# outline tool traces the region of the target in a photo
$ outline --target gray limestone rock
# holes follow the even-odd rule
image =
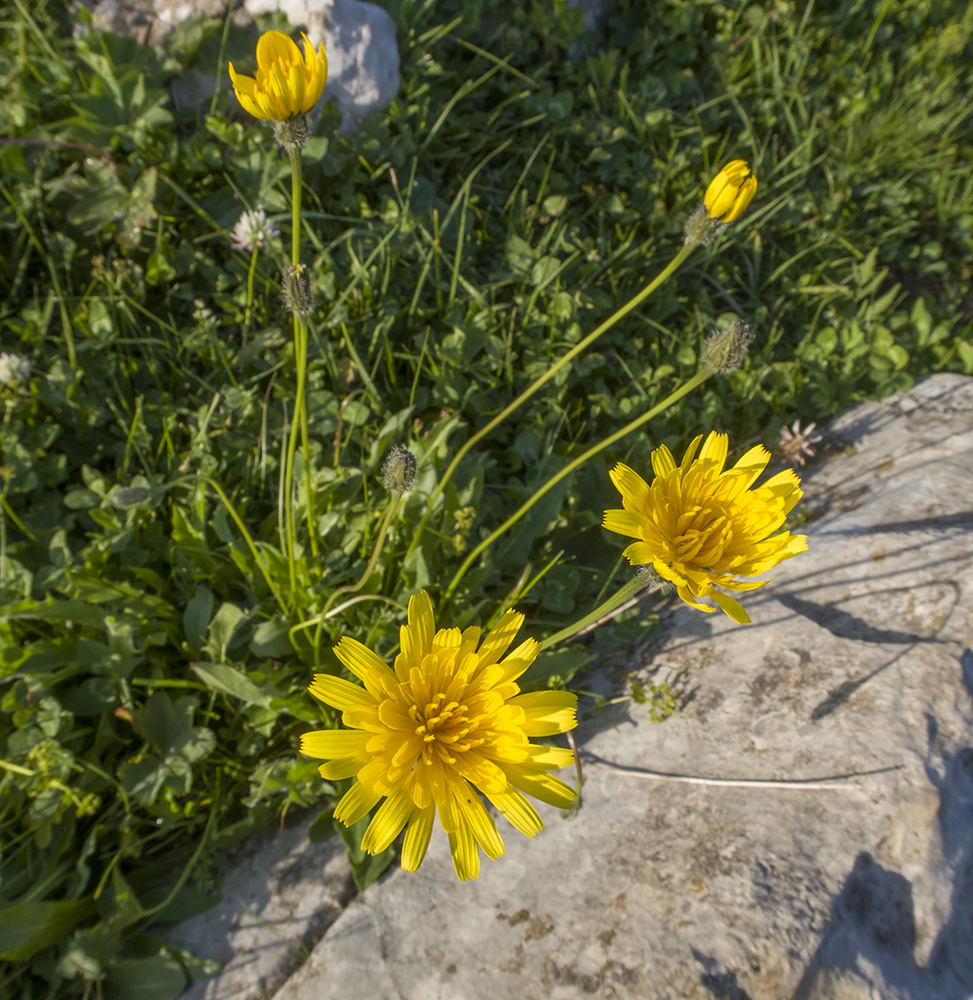
[[[624,666],[631,677],[669,679],[683,704],[679,713],[655,725],[637,704],[611,720],[588,711],[577,735],[585,760],[584,806],[570,819],[541,806],[547,828],[532,843],[506,827],[507,856],[485,864],[477,883],[457,883],[441,830],[418,874],[396,871],[350,904],[275,999],[476,1000],[508,995],[520,1000],[765,998],[959,1000],[973,995],[973,557],[973,379],[942,374],[883,402],[858,407],[832,425],[830,436],[844,447],[808,476],[809,552],[781,564],[771,585],[743,597],[755,624],[746,627],[678,605],[666,608],[658,637]],[[797,782],[796,788],[759,784],[772,780]]]
[[[579,6],[583,8],[584,12],[585,26],[588,31],[601,31],[606,21],[611,15],[615,8],[616,0],[568,0],[568,6]]]
[[[182,994],[183,1000],[263,1000],[300,964],[331,922],[342,912],[355,890],[341,840],[336,838],[322,845],[308,842],[306,819],[274,835],[258,839],[232,856],[221,890],[222,900],[217,906],[196,917],[165,930],[166,939],[200,957],[225,963],[221,972],[213,978],[194,983]]]
[[[382,7],[360,0],[247,0],[233,13],[235,23],[250,23],[251,17],[281,11],[293,25],[305,29],[313,44],[324,41],[329,63],[328,80],[323,99],[333,101],[342,115],[341,131],[353,130],[368,113],[386,107],[398,94],[400,61],[394,20]],[[90,7],[94,28],[136,38],[146,44],[161,44],[177,25],[199,14],[222,18],[226,15],[229,0],[82,0]],[[178,106],[208,102],[215,90],[215,77],[193,73],[189,79],[176,82],[173,96]]]
[[[204,15],[221,19],[225,17],[229,5],[228,0],[81,0],[91,10],[92,24],[96,29],[134,38],[145,44],[160,44],[180,24],[197,15]],[[233,16],[235,23],[249,23],[249,17],[241,10],[236,10]]]

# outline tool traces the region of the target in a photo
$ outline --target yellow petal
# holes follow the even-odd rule
[[[497,663],[509,647],[524,622],[524,614],[509,610],[501,617],[484,639],[478,654],[480,663],[486,665]]]
[[[345,826],[350,827],[369,812],[381,798],[381,794],[366,786],[359,780],[352,785],[339,802],[334,812],[334,818]]]
[[[577,798],[577,793],[571,787],[547,772],[535,773],[519,770],[514,767],[507,769],[512,784],[533,797],[561,809],[567,809],[573,806]]]
[[[349,671],[361,680],[373,695],[381,695],[385,689],[383,682],[395,683],[395,676],[382,659],[360,642],[345,635],[333,649],[334,654]]]
[[[536,810],[526,797],[518,789],[512,788],[506,792],[487,796],[491,802],[516,830],[528,837],[533,839],[539,831],[543,828],[543,824]]]
[[[376,698],[360,685],[354,684],[340,678],[325,674],[315,674],[312,683],[308,689],[311,694],[326,704],[340,710],[355,707],[368,707],[373,709],[377,708]]]
[[[628,510],[641,510],[647,505],[649,498],[649,487],[643,478],[626,465],[619,463],[609,472],[609,476],[615,486],[621,493],[624,507]]]
[[[725,463],[728,451],[728,435],[712,432],[707,436],[699,455],[699,461],[715,462],[717,471],[722,470]],[[684,457],[683,466],[686,462]]]
[[[505,657],[500,666],[502,668],[499,675],[493,683],[497,686],[508,684],[521,676],[535,661],[540,651],[540,641],[531,638],[525,640],[511,653]]]
[[[455,871],[460,881],[474,880],[478,877],[480,865],[479,854],[476,843],[471,831],[465,827],[455,833],[449,833],[449,843]]]
[[[654,449],[651,454],[651,461],[653,472],[656,477],[661,477],[675,470],[676,466],[672,455],[667,446],[663,445],[658,448]]]
[[[415,811],[406,833],[403,843],[401,864],[406,871],[416,872],[424,859],[429,843],[436,814],[435,806],[430,806],[425,809]]]
[[[359,731],[337,730],[325,730],[305,733],[300,737],[300,751],[309,756],[324,759],[364,755],[370,734]]]
[[[390,846],[406,824],[412,818],[415,808],[410,796],[403,790],[398,790],[384,801],[373,817],[362,839],[361,849],[371,855],[379,854]]]
[[[505,851],[503,842],[493,820],[485,808],[479,796],[471,789],[459,806],[463,819],[463,827],[469,829],[475,839],[489,858],[494,859],[504,855]]]
[[[703,435],[699,435],[691,441],[684,454],[679,468],[685,473],[690,467],[695,459],[696,453],[700,443],[703,439]],[[710,439],[723,437],[712,432],[709,436]]]
[[[258,41],[256,52],[258,66],[268,72],[273,64],[289,64],[302,59],[296,44],[287,34],[274,30],[263,33]]]
[[[739,603],[731,597],[713,589],[709,596],[731,619],[740,624],[750,624],[751,620],[748,614]]]
[[[356,776],[364,765],[371,759],[366,756],[339,758],[327,761],[318,767],[319,774],[322,778],[329,781],[336,781]]]
[[[576,725],[577,696],[573,692],[561,691],[540,691],[518,695],[508,703],[524,710],[526,719],[522,729],[527,736],[547,736],[568,731]]]
[[[418,666],[425,655],[431,652],[435,630],[435,620],[431,601],[426,592],[422,591],[417,595],[411,596],[408,607],[407,624],[400,629],[401,656],[407,666]]]
[[[626,536],[637,538],[641,538],[643,524],[645,520],[644,516],[629,510],[612,509],[604,512],[602,525],[606,530],[613,531]]]

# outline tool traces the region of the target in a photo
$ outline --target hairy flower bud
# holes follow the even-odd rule
[[[309,129],[306,118],[303,113],[293,118],[274,122],[273,127],[275,139],[282,148],[289,151],[295,149],[300,150],[304,146],[309,134]]]
[[[746,323],[738,319],[725,329],[715,331],[706,338],[702,352],[703,363],[711,370],[722,374],[726,374],[739,368],[747,353],[748,347],[752,340],[752,328]]]
[[[412,490],[415,480],[417,469],[417,461],[410,451],[402,445],[397,445],[390,450],[382,469],[382,476],[385,487],[392,493],[400,496]]]
[[[285,271],[282,280],[282,294],[285,308],[289,312],[303,318],[310,316],[314,309],[314,294],[311,284],[309,271],[305,265],[298,264],[289,266]]]

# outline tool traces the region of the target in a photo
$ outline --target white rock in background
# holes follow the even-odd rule
[[[304,26],[312,42],[324,41],[328,59],[328,79],[323,98],[335,102],[342,116],[341,131],[353,129],[369,112],[387,106],[398,93],[400,62],[395,23],[387,12],[374,4],[356,0],[245,0],[245,9],[254,16],[281,11],[294,26]]]
[[[234,22],[279,11],[295,26],[304,28],[314,44],[324,40],[329,66],[324,99],[334,101],[342,116],[341,132],[352,131],[368,113],[386,107],[398,94],[400,62],[395,23],[384,9],[361,0],[245,0],[244,6],[233,13]],[[160,44],[178,24],[198,14],[221,18],[226,16],[227,0],[82,0],[90,6],[94,28],[132,37],[149,44]],[[206,103],[215,91],[215,80],[207,74],[195,74],[174,84],[174,99],[178,107]]]
[[[828,1000],[965,1000],[973,994],[973,562],[973,379],[941,374],[888,401],[857,407],[829,429],[848,444],[847,453],[825,459],[809,478],[811,508],[821,514],[809,527],[809,552],[781,564],[772,585],[743,597],[755,624],[746,628],[678,606],[666,612],[660,636],[639,661],[684,682],[685,708],[657,726],[638,705],[613,725],[591,716],[577,734],[584,752],[621,769],[587,766],[583,809],[571,820],[540,806],[547,828],[532,843],[506,827],[507,857],[484,863],[479,882],[458,884],[440,830],[419,873],[396,872],[355,899],[329,929],[308,960],[276,995],[276,1000],[494,1000],[498,995],[524,1000]],[[805,779],[876,770],[830,789],[717,786],[651,780],[647,770],[738,779]]]
[[[91,11],[93,27],[97,30],[109,31],[119,35],[134,38],[144,44],[160,44],[176,27],[192,17],[202,15],[222,19],[226,16],[228,0],[81,0]],[[235,24],[249,23],[247,16],[237,9],[231,17]],[[80,26],[76,26],[76,36],[80,31]]]
[[[616,0],[568,0],[568,6],[581,6],[584,10],[585,26],[588,31],[600,31],[615,8]]]

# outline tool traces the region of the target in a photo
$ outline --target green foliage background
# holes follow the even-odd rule
[[[751,322],[757,338],[743,370],[714,380],[633,439],[567,480],[474,568],[440,618],[451,624],[485,621],[512,595],[538,636],[589,610],[619,572],[620,543],[597,526],[616,497],[604,473],[617,458],[641,468],[660,442],[679,452],[695,433],[721,428],[735,446],[775,441],[782,422],[821,420],[861,399],[882,397],[935,370],[973,372],[969,287],[973,217],[970,111],[973,11],[963,2],[829,0],[744,6],[712,0],[619,1],[600,36],[585,34],[580,11],[542,0],[505,4],[390,1],[403,59],[399,97],[348,135],[327,106],[304,153],[307,250],[320,300],[312,331],[309,404],[323,557],[302,563],[297,608],[312,617],[331,589],[361,576],[387,504],[377,473],[390,445],[405,442],[420,458],[420,476],[366,592],[389,599],[361,601],[327,621],[322,646],[344,633],[391,653],[405,600],[423,586],[436,597],[468,550],[570,458],[661,399],[696,370],[702,335],[735,316]],[[0,3],[0,196],[0,348],[30,357],[30,386],[2,389],[0,564],[0,991],[21,997],[124,996],[136,981],[165,998],[212,969],[152,937],[147,928],[201,911],[214,896],[213,855],[295,806],[331,803],[337,794],[295,750],[299,733],[331,722],[304,692],[315,659],[303,630],[294,641],[239,531],[203,475],[222,483],[275,573],[281,439],[295,394],[290,334],[278,304],[283,242],[256,258],[253,308],[247,317],[248,252],[232,249],[227,235],[244,208],[259,203],[287,230],[289,173],[266,128],[243,117],[225,86],[225,61],[250,70],[258,30],[194,21],[157,49],[94,32],[75,39],[63,5]],[[661,269],[681,243],[683,222],[719,165],[740,156],[753,162],[761,185],[752,207],[712,248],[696,251],[675,277],[469,456],[435,512],[422,548],[401,562],[428,493],[458,444]],[[575,653],[543,666],[536,683],[563,683],[586,657]],[[212,97],[186,94],[219,65],[224,85]],[[362,883],[388,862],[351,855]],[[311,833],[329,833],[326,811]]]

